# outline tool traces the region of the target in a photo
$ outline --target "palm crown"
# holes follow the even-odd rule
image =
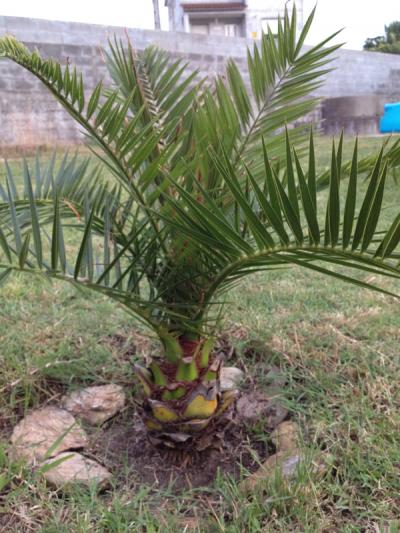
[[[185,75],[186,65],[171,60],[167,53],[151,47],[140,53],[115,39],[104,54],[113,83],[106,88],[101,81],[88,97],[78,71],[53,60],[45,60],[8,35],[0,40],[0,55],[14,61],[40,79],[61,104],[82,127],[88,139],[88,146],[101,162],[96,168],[87,160],[65,157],[57,168],[54,157],[46,166],[36,160],[34,172],[24,162],[23,175],[24,188],[22,193],[8,164],[6,185],[0,187],[0,281],[4,281],[13,270],[42,274],[95,290],[119,302],[154,329],[165,347],[161,358],[155,358],[149,369],[136,369],[146,392],[145,417],[150,432],[162,433],[170,445],[187,441],[192,433],[204,429],[217,414],[227,407],[235,394],[220,395],[219,380],[220,362],[212,356],[212,341],[225,293],[245,276],[258,271],[297,265],[369,287],[352,273],[354,269],[399,278],[397,245],[400,239],[400,214],[386,232],[376,232],[388,168],[399,162],[397,145],[375,157],[358,161],[356,142],[352,162],[342,163],[343,137],[332,151],[330,171],[317,173],[312,131],[304,144],[304,125],[290,129],[290,136],[284,124],[292,123],[313,109],[317,101],[308,94],[320,84],[330,55],[338,46],[324,47],[329,39],[306,51],[302,47],[313,18],[312,12],[297,40],[295,11],[290,16],[286,13],[275,38],[269,31],[248,55],[250,92],[233,60],[227,63],[226,75],[210,83],[199,79],[197,73]],[[369,186],[358,213],[356,209],[358,174],[369,170]],[[78,247],[71,253],[64,244],[65,228],[80,230]],[[343,177],[349,177],[344,206],[340,205],[339,188]],[[329,190],[326,206],[322,206],[317,191],[324,186]]]

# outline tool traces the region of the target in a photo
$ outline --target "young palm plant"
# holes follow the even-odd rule
[[[107,88],[101,81],[89,96],[85,90],[83,80],[76,70],[30,51],[10,35],[0,39],[0,55],[15,62],[38,78],[82,127],[92,150],[100,162],[96,167],[89,160],[66,156],[58,166],[54,156],[45,166],[37,159],[32,170],[24,161],[21,183],[6,163],[6,183],[0,186],[0,282],[4,282],[14,270],[70,282],[112,298],[156,332],[163,346],[147,368],[136,366],[136,373],[144,388],[143,416],[152,441],[172,447],[187,446],[197,441],[234,399],[236,391],[220,392],[221,361],[213,353],[217,322],[223,310],[225,294],[244,277],[256,272],[297,265],[370,288],[371,284],[358,280],[357,270],[400,278],[398,246],[400,238],[400,214],[385,232],[377,229],[388,168],[400,162],[397,145],[373,158],[358,161],[356,143],[352,162],[342,163],[343,137],[333,149],[330,170],[317,173],[312,132],[305,148],[303,125],[286,132],[285,123],[293,123],[313,109],[317,101],[308,95],[320,84],[330,54],[337,46],[322,48],[329,39],[306,51],[302,47],[313,18],[313,12],[296,40],[296,11],[280,20],[277,37],[268,32],[248,56],[249,90],[233,60],[228,63],[225,76],[212,83],[198,78],[197,72],[185,76],[186,65],[171,60],[167,53],[152,47],[140,53],[115,39],[104,55],[112,81]],[[358,211],[357,178],[369,170],[369,186]],[[73,231],[79,245],[73,249],[65,245],[65,232]],[[340,204],[340,188],[343,177],[348,178],[345,204]],[[329,187],[326,207],[317,194],[321,187]],[[296,152],[293,141],[301,147]]]

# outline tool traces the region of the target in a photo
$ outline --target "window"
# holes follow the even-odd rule
[[[209,32],[212,35],[225,35],[225,31],[224,24],[218,23],[219,22],[215,22],[211,24],[210,23]]]
[[[197,34],[203,34],[218,35],[234,37],[240,35],[240,28],[239,24],[214,20],[209,23],[204,22],[200,24],[201,23],[190,23],[190,32]]]
[[[238,24],[225,24],[225,36],[229,36],[231,37],[238,36],[240,32],[239,33],[239,28]]]
[[[190,29],[191,33],[200,34],[208,34],[209,32],[209,26],[206,24],[191,24]]]

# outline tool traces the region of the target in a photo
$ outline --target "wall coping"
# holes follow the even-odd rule
[[[212,36],[174,32],[129,28],[77,22],[70,22],[22,17],[0,16],[0,35],[7,33],[14,35],[18,38],[23,38],[24,42],[56,44],[100,46],[106,44],[108,36],[116,35],[124,37],[126,31],[138,49],[142,48],[151,42],[167,50],[180,53],[193,53],[193,49],[198,49],[200,53],[213,55],[234,56],[245,56],[247,46],[254,45],[254,40],[248,38],[234,37]],[[379,63],[383,62],[395,68],[400,68],[400,55],[344,49],[340,49],[335,52],[335,56],[346,61],[364,59],[367,53],[371,63]],[[312,47],[305,46],[306,50]]]

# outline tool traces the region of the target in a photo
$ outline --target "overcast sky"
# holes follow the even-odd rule
[[[152,0],[114,0],[110,1],[88,0],[0,0],[0,15],[4,15],[75,21],[129,27],[154,28]],[[376,36],[384,33],[384,25],[394,20],[400,20],[400,0],[379,0],[378,2],[370,0],[319,0],[316,19],[309,36],[307,44],[313,44],[340,28],[345,27],[343,32],[337,41],[346,41],[346,48],[361,49],[366,38]],[[168,30],[167,12],[164,4],[164,0],[160,0],[160,4],[163,29]],[[304,0],[305,14],[309,12],[315,4],[315,0]]]

